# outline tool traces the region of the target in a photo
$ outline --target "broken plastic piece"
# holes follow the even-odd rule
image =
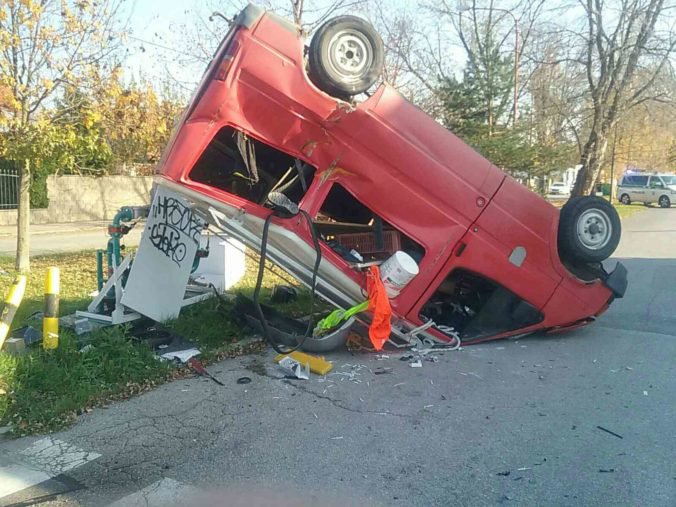
[[[312,355],[297,351],[295,351],[290,354],[286,355],[281,354],[275,357],[274,361],[281,364],[281,362],[284,357],[289,357],[302,364],[308,365],[311,372],[320,375],[325,375],[331,371],[333,367],[333,365],[322,357]]]
[[[280,361],[278,361],[279,366],[283,369],[290,375],[298,379],[307,380],[309,379],[310,369],[308,364],[303,365],[296,360],[288,356],[283,356]]]
[[[412,362],[408,365],[413,368],[422,368],[422,362],[419,360],[417,360]]]

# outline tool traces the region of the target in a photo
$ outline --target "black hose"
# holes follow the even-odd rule
[[[300,209],[300,213],[305,217],[310,230],[316,254],[312,277],[311,289],[310,316],[307,329],[300,342],[292,348],[283,349],[271,336],[268,328],[266,319],[259,301],[260,291],[262,284],[264,274],[269,228],[274,212],[266,218],[262,234],[259,267],[256,284],[253,296],[253,301],[257,311],[261,324],[263,336],[275,351],[281,354],[289,354],[301,348],[305,342],[312,334],[314,327],[312,317],[314,309],[314,302],[317,276],[321,260],[321,249],[314,225],[310,216],[306,211]]]

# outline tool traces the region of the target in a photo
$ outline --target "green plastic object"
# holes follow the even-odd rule
[[[337,309],[332,312],[326,317],[317,323],[314,332],[315,335],[321,335],[333,329],[354,315],[362,312],[368,309],[369,304],[369,300],[368,300],[346,310]]]

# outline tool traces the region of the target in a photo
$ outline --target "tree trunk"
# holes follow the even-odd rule
[[[30,213],[30,161],[26,159],[23,166],[19,169],[19,191],[18,208],[17,231],[17,245],[15,267],[18,272],[26,272],[30,270],[29,255]]]
[[[608,138],[606,132],[597,132],[591,135],[589,140],[583,150],[580,160],[581,168],[577,175],[573,189],[571,192],[571,198],[578,196],[584,196],[592,194],[603,164],[608,143]]]

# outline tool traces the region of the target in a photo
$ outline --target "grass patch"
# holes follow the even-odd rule
[[[614,206],[621,218],[626,218],[640,212],[644,211],[648,208],[641,204],[631,204],[627,205],[621,204],[615,204]]]
[[[141,344],[131,343],[125,327],[117,327],[97,331],[90,336],[93,346],[86,352],[80,352],[81,345],[75,336],[66,332],[61,333],[59,349],[44,352],[39,346],[29,354],[16,357],[0,353],[0,388],[5,390],[6,394],[0,397],[0,419],[3,424],[11,424],[16,434],[26,434],[57,430],[73,422],[77,415],[106,400],[122,394],[129,395],[144,391],[170,377],[170,366],[156,359],[151,349]]]
[[[20,435],[58,430],[72,423],[78,415],[98,405],[146,391],[156,385],[189,372],[157,360],[150,347],[132,338],[129,326],[117,326],[96,331],[84,337],[78,337],[64,328],[60,332],[60,347],[53,351],[45,351],[39,346],[31,348],[28,354],[16,357],[0,352],[0,425],[11,425],[14,433]],[[41,321],[29,317],[43,309],[44,278],[48,267],[59,266],[61,280],[60,315],[67,315],[79,309],[85,309],[91,299],[89,295],[96,288],[95,255],[93,251],[33,257],[24,298],[13,323],[13,329],[28,323],[40,329]],[[208,362],[245,352],[237,343],[250,335],[249,331],[238,326],[232,317],[232,304],[219,298],[212,298],[203,302],[183,309],[179,318],[165,324],[173,331],[196,343],[202,352],[202,361]],[[309,294],[292,279],[266,272],[261,300],[267,300],[275,284],[291,284],[299,288],[299,298],[294,302],[279,306],[280,310],[299,316],[309,308]],[[0,293],[3,298],[14,279],[14,258],[0,258]],[[248,258],[246,274],[236,289],[248,295],[252,295],[259,263]],[[85,341],[92,346],[85,352],[80,352]]]

